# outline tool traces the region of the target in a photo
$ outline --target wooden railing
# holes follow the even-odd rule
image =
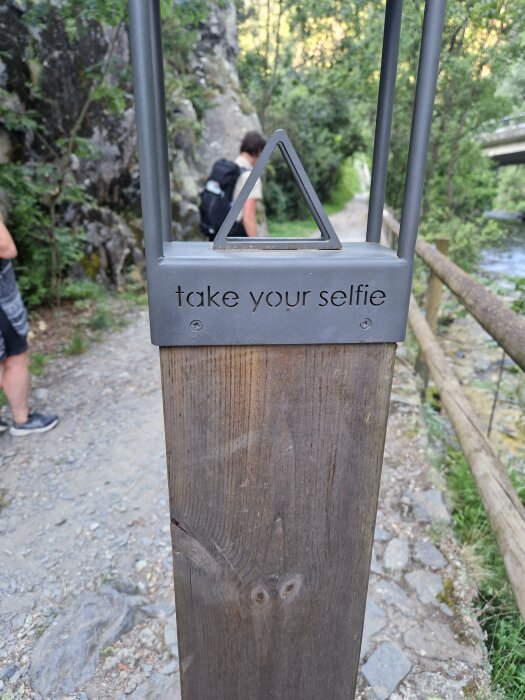
[[[421,355],[440,394],[442,404],[446,411],[468,463],[496,539],[519,610],[525,621],[525,509],[516,493],[504,468],[488,440],[473,407],[466,396],[434,334],[437,316],[436,299],[427,307],[427,320],[412,297],[409,312],[409,322],[419,345]],[[525,370],[525,319],[512,311],[496,296],[482,286],[429,243],[419,240],[416,246],[416,253],[426,264],[434,275],[451,290],[460,302],[521,368]],[[399,234],[399,223],[390,213],[384,213],[383,224],[388,234]]]

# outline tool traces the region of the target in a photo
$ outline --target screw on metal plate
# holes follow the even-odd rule
[[[360,327],[364,330],[368,330],[371,328],[372,324],[372,322],[370,318],[363,318],[360,323]]]
[[[193,320],[190,324],[191,329],[195,332],[199,332],[203,330],[203,325],[202,321],[198,320]]]

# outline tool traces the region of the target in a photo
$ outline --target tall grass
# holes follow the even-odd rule
[[[477,598],[475,602],[480,623],[486,635],[486,643],[492,671],[491,681],[494,691],[500,691],[506,700],[525,700],[525,626],[515,603],[496,541],[491,529],[467,462],[462,452],[446,438],[446,431],[437,413],[427,406],[425,412],[427,425],[433,439],[437,441],[442,457],[439,461],[444,474],[453,510],[452,517],[454,532],[463,552],[469,573],[477,588]],[[525,503],[525,474],[522,466],[517,464],[508,471],[519,498]]]

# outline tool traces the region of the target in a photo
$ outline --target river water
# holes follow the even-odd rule
[[[479,264],[480,270],[498,278],[505,276],[512,277],[525,277],[525,224],[513,224],[509,226],[509,236],[508,241],[505,245],[491,248],[484,250],[481,254]]]
[[[502,248],[491,248],[483,251],[480,258],[479,267],[483,271],[499,277],[501,275],[513,277],[525,277],[525,238],[522,243],[515,242]]]

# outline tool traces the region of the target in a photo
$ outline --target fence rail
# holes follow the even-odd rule
[[[495,295],[489,291],[444,255],[427,242],[418,239],[416,246],[416,253],[426,264],[456,296],[461,303],[481,325],[499,344],[521,369],[525,371],[525,318],[512,311]],[[385,213],[383,220],[385,226],[398,236],[399,222],[389,213]]]
[[[521,616],[525,621],[525,509],[516,493],[504,468],[485,435],[474,409],[467,398],[429,324],[412,297],[409,313],[409,322],[418,342],[421,354],[440,394],[441,400],[467,460],[497,542],[503,561]],[[415,252],[455,295],[464,306],[523,369],[525,364],[525,323],[522,318],[508,309],[501,300],[476,282],[466,273],[426,242],[418,241]],[[398,236],[399,224],[391,214],[385,213],[383,220],[385,229]]]
[[[499,119],[490,120],[490,121],[482,123],[476,130],[478,135],[487,135],[496,130],[503,129],[516,126],[525,125],[525,113],[514,115],[509,115]]]

